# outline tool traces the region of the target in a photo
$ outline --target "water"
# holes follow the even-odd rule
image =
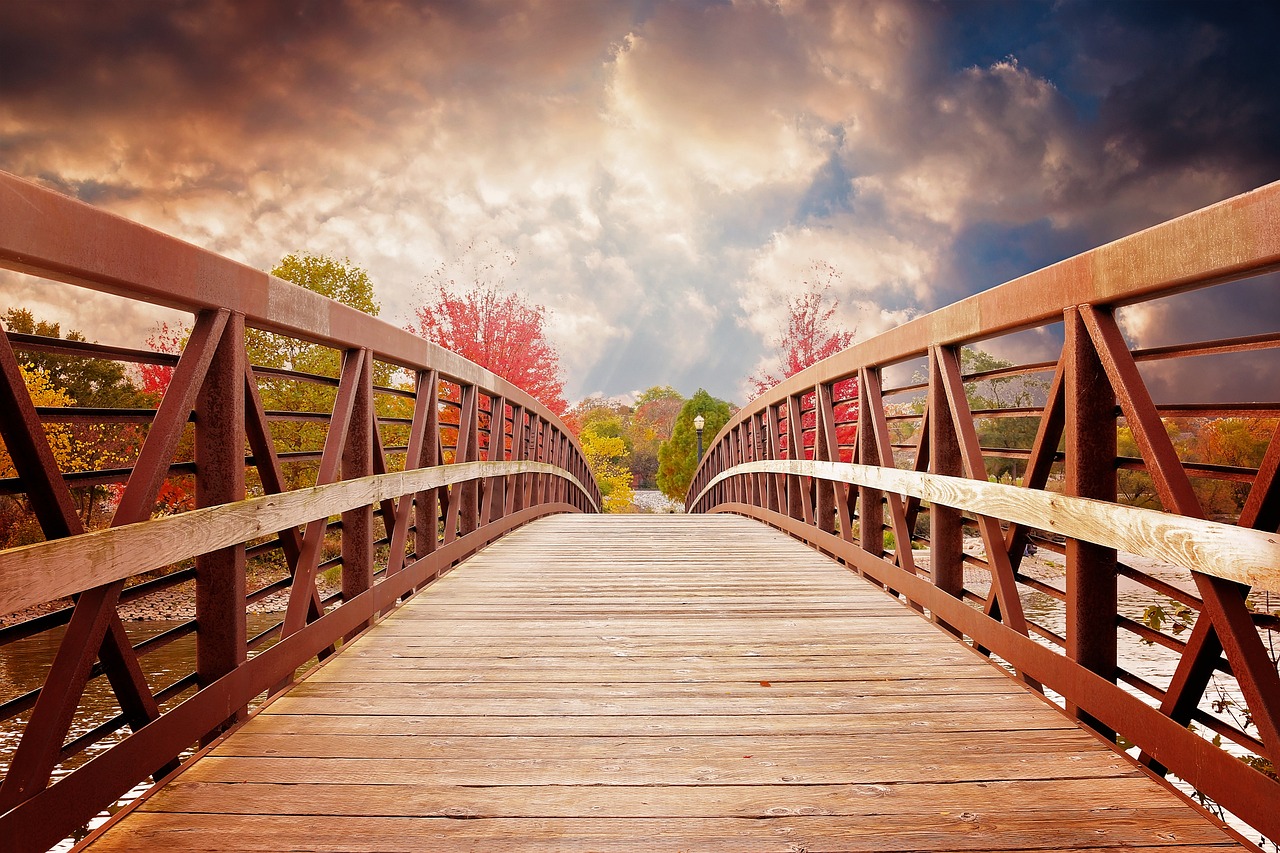
[[[8,701],[42,685],[66,630],[59,628],[0,647],[0,701]],[[140,662],[153,694],[193,671],[195,658],[195,634],[189,634],[141,657]],[[69,734],[68,741],[120,715],[120,709],[105,676],[91,681],[86,690]],[[8,771],[30,711],[0,724],[0,775]],[[57,767],[54,772],[54,779],[64,776],[121,740],[130,730],[125,727],[99,741]],[[134,644],[184,624],[177,620],[124,621],[125,629]],[[112,814],[147,790],[152,783],[148,780],[137,786],[91,824],[54,849],[66,850]],[[280,614],[251,614],[247,614],[248,636],[252,637],[279,621]],[[161,707],[167,710],[193,694],[193,687],[163,702]],[[265,645],[252,652],[251,656],[269,647]]]
[[[1159,644],[1145,642],[1129,630],[1119,630],[1117,640],[1117,662],[1122,669],[1143,679],[1162,690],[1168,689],[1181,657],[1178,653]],[[1139,623],[1148,607],[1158,605],[1171,615],[1181,608],[1179,602],[1131,579],[1118,577],[1117,612]],[[1200,704],[1200,709],[1240,728],[1243,721],[1232,716],[1232,708],[1245,708],[1245,700],[1234,680],[1219,673],[1214,676]],[[1048,594],[1023,588],[1021,598],[1027,619],[1061,636],[1065,635],[1065,603]],[[1198,596],[1191,573],[1183,568],[1159,564],[1142,557],[1121,552],[1120,561],[1172,586]],[[1063,590],[1065,582],[1064,557],[1042,550],[1037,559],[1025,561],[1021,571],[1059,590]],[[1231,813],[1219,813],[1220,817],[1238,832],[1268,850],[1277,850],[1277,845],[1269,842]],[[989,590],[989,577],[986,571],[965,567],[966,587],[983,595]],[[1190,798],[1197,796],[1194,788],[1178,777],[1170,775],[1168,780]],[[1250,754],[1244,748],[1223,737],[1221,745],[1224,750],[1238,757]],[[1125,684],[1127,691],[1149,705],[1158,706],[1157,700]],[[965,551],[980,555],[982,546],[968,539]],[[1041,637],[1032,635],[1042,645],[1061,651],[1060,647]],[[1062,697],[1052,691],[1045,691],[1049,698],[1062,705]],[[1191,632],[1187,627],[1175,635],[1185,641]],[[1134,747],[1127,751],[1136,759],[1140,750]],[[1205,727],[1194,723],[1195,729],[1205,735]],[[1167,634],[1172,630],[1167,621],[1163,629]]]

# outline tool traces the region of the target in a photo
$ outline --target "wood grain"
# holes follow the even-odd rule
[[[935,503],[1120,550],[1269,591],[1280,592],[1280,535],[1176,514],[978,480],[865,465],[804,460],[769,460],[740,464],[717,475],[692,502],[693,506],[717,483],[734,476],[765,472],[834,480],[919,498]]]
[[[955,640],[829,559],[761,525],[734,516],[564,516],[531,523],[482,551],[375,627],[219,744],[92,843],[91,851],[413,850],[646,851],[1096,850],[1131,846],[1188,851],[1232,846],[1231,837],[1182,799]]]
[[[546,463],[523,461],[461,463],[364,477],[289,492],[264,496],[0,552],[0,615],[66,596],[283,530],[388,499],[484,477],[540,472],[566,479],[591,499],[584,486],[565,470]]]

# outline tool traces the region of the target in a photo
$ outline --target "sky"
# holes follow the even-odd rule
[[[369,272],[386,320],[406,326],[432,274],[460,277],[479,260],[514,255],[505,284],[548,308],[570,400],[671,384],[687,395],[699,388],[742,404],[749,373],[768,366],[786,300],[822,262],[835,267],[841,320],[861,339],[963,297],[1135,231],[1280,178],[1280,65],[1274,52],[1280,5],[1272,2],[780,2],[302,0],[266,3],[255,0],[8,0],[0,5],[0,168],[265,270],[287,253],[305,251],[348,258]],[[162,314],[100,298],[69,298],[65,289],[11,274],[0,277],[0,308],[21,305],[107,343],[137,344]],[[1138,344],[1174,336],[1210,337],[1195,307],[1130,316],[1126,329]],[[1235,296],[1280,323],[1280,300],[1258,286]]]

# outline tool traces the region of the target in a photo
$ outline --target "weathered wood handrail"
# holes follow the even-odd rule
[[[1143,508],[978,480],[848,463],[785,459],[741,463],[719,474],[692,500],[696,506],[707,491],[731,478],[754,474],[780,474],[793,477],[807,477],[905,495],[979,515],[1128,552],[1280,594],[1280,535]]]
[[[1114,741],[1117,733],[1143,750],[1139,760],[1156,772],[1172,771],[1250,824],[1280,840],[1273,804],[1280,801],[1280,675],[1261,633],[1280,632],[1280,617],[1248,596],[1280,590],[1280,386],[1261,384],[1246,392],[1263,398],[1225,401],[1220,390],[1207,401],[1155,400],[1139,364],[1205,357],[1277,356],[1280,334],[1274,331],[1131,350],[1121,329],[1125,309],[1272,272],[1280,268],[1280,182],[1138,233],[921,316],[796,373],[736,412],[710,443],[689,488],[689,510],[739,512],[772,524],[838,557],[985,652],[1011,663],[1030,686],[1052,682],[1070,715]],[[1175,436],[1219,421],[1261,437],[1261,456],[1247,462],[1180,455]],[[989,347],[993,338],[1034,329],[1039,343],[1062,340],[1060,356],[966,373],[963,349]],[[1166,686],[1130,670],[1117,648],[1141,640],[1177,654],[1178,667]],[[1028,543],[1065,557],[1064,585],[1023,565]],[[1210,520],[1194,481],[1228,486],[1230,524]],[[1145,612],[1122,612],[1118,591],[1120,576],[1149,588],[1158,602]],[[1120,504],[1121,477],[1137,477],[1160,512]],[[995,382],[1019,383],[1020,399],[969,401]],[[1151,559],[1160,572],[1118,559],[1117,550]],[[1050,619],[1028,612],[1022,597],[1037,594]],[[964,552],[965,533],[981,536],[981,556]],[[1225,755],[1210,738],[1220,738],[1250,763]],[[1131,714],[1138,694],[1158,708]],[[1017,486],[986,482],[1004,474],[1023,481]],[[1025,427],[1017,433],[990,427],[1011,420]],[[1120,450],[1121,424],[1136,447]],[[1276,376],[1274,362],[1256,375]],[[1202,419],[1179,427],[1168,419]],[[913,547],[927,545],[927,562]],[[1214,375],[1197,364],[1197,377]]]
[[[599,511],[585,486],[567,471],[546,463],[524,461],[462,463],[376,475],[214,506],[118,527],[89,532],[72,539],[61,539],[0,551],[0,616],[57,598],[70,596],[103,584],[124,579],[337,514],[430,490],[491,477],[542,474],[565,479]]]

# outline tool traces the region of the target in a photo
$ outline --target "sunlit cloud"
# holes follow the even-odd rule
[[[422,280],[469,245],[483,242],[519,258],[510,283],[550,310],[571,397],[623,394],[658,383],[742,400],[742,381],[767,355],[786,295],[815,259],[838,268],[844,321],[865,337],[943,303],[1280,176],[1280,76],[1265,38],[1280,16],[1265,4],[1186,5],[1158,14],[1144,5],[899,2],[563,3],[550,0],[470,3],[333,0],[299,5],[212,0],[185,4],[64,2],[0,6],[0,167],[262,269],[299,249],[349,258],[369,270],[387,319],[402,326],[422,299]],[[79,313],[22,277],[0,277],[0,308],[24,304],[99,337],[143,339],[156,312],[91,297]]]

